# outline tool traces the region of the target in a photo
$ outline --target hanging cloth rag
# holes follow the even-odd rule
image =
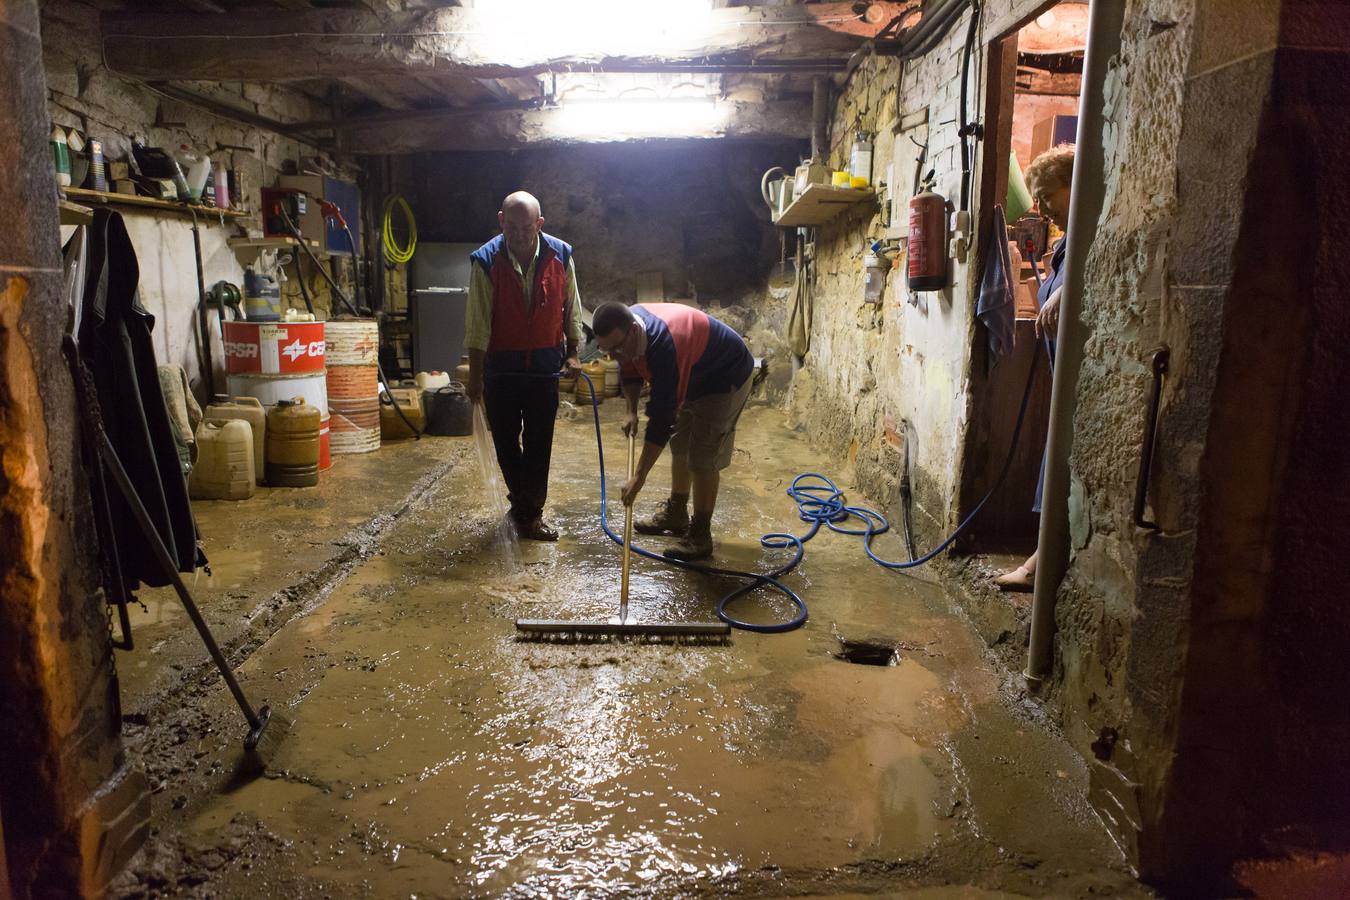
[[[804,258],[802,246],[803,242],[798,241],[795,263],[796,273],[793,290],[793,300],[788,323],[788,340],[791,351],[798,357],[803,357],[809,352],[810,347],[813,312],[810,265]]]
[[[189,388],[186,373],[180,365],[159,365],[158,372],[160,384],[165,400],[180,466],[185,476],[189,475],[198,458],[199,450],[195,433],[203,418],[202,410]]]
[[[990,366],[994,365],[1005,354],[1013,349],[1015,330],[1015,290],[1004,213],[1002,206],[996,206],[992,218],[977,306],[977,317],[985,326],[988,339]]]
[[[159,377],[151,335],[154,319],[138,300],[139,269],[135,251],[120,213],[96,208],[88,239],[87,268],[78,336],[79,357],[88,370],[109,437],[165,547],[181,572],[193,572],[201,558],[197,544],[197,532]],[[141,583],[159,587],[170,583],[149,543],[128,538],[119,549],[123,576],[132,591]],[[111,492],[109,498],[115,535],[137,535],[138,521],[123,498]]]

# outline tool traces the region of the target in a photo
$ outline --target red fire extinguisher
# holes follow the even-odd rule
[[[947,285],[947,254],[946,199],[933,191],[932,172],[923,185],[923,191],[911,199],[908,241],[908,286],[911,291],[935,291]]]

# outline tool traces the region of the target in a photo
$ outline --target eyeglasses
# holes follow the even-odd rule
[[[602,345],[600,349],[612,356],[623,356],[628,355],[625,348],[632,334],[636,323],[630,323],[623,335],[613,346],[607,347]]]

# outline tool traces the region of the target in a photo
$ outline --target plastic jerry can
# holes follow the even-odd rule
[[[220,423],[233,420],[240,420],[249,425],[252,433],[252,447],[255,478],[261,484],[265,473],[265,450],[266,410],[258,398],[249,396],[236,396],[231,398],[219,397],[205,409],[204,421]]]
[[[428,371],[417,372],[415,376],[414,382],[417,388],[421,390],[436,390],[450,383],[450,377],[448,373],[437,371]],[[459,379],[463,381],[466,379]]]
[[[426,418],[422,403],[422,391],[416,387],[399,387],[390,389],[387,395],[382,392],[380,399],[380,423],[382,440],[398,440],[412,438],[414,434],[400,416],[398,410],[402,411],[404,416],[418,432],[426,431]]]
[[[250,426],[241,419],[222,422],[204,422],[197,434],[199,453],[197,462],[189,476],[189,492],[193,499],[211,499],[240,500],[250,498],[256,489],[253,465],[253,438]]]
[[[317,485],[319,468],[320,412],[317,407],[306,403],[303,397],[296,397],[289,401],[281,400],[269,411],[266,427],[266,479],[268,484],[275,487],[304,487]]]
[[[590,378],[594,388],[596,401],[603,402],[606,386],[606,363],[598,360],[582,364],[582,371]],[[585,379],[578,377],[576,381],[575,397],[578,402],[591,403],[591,389]]]

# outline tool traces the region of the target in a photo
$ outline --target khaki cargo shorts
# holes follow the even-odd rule
[[[672,454],[685,455],[690,471],[703,472],[722,470],[729,466],[733,454],[736,425],[749,397],[753,377],[747,377],[743,385],[729,392],[707,395],[683,404],[678,414],[670,444]]]

